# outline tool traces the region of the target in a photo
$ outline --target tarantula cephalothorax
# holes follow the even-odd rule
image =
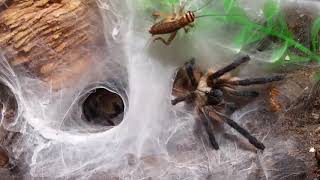
[[[214,149],[218,150],[219,146],[216,141],[213,131],[213,121],[224,122],[233,128],[245,137],[253,145],[260,150],[264,150],[265,146],[248,132],[247,130],[243,128],[227,116],[225,112],[229,109],[235,109],[234,103],[226,101],[226,97],[256,97],[260,94],[255,91],[248,91],[238,90],[236,86],[245,86],[270,83],[271,82],[283,80],[285,76],[277,75],[268,77],[245,79],[242,80],[225,74],[233,70],[242,64],[250,60],[250,56],[244,56],[237,59],[229,65],[219,70],[215,71],[209,69],[207,73],[203,74],[195,69],[195,63],[194,58],[186,63],[183,68],[184,74],[181,76],[185,76],[188,82],[187,85],[188,92],[178,96],[176,99],[172,100],[172,104],[175,105],[180,102],[185,101],[188,103],[193,103],[202,125],[204,126],[210,142]]]

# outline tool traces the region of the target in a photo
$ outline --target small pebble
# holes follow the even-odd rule
[[[316,113],[312,113],[312,115],[313,119],[318,120],[320,117],[320,115]]]
[[[287,55],[285,58],[286,61],[290,61],[290,56]]]
[[[314,147],[310,148],[309,152],[314,153],[316,151]]]

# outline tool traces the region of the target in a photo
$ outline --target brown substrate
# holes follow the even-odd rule
[[[309,87],[297,100],[292,106],[282,119],[280,120],[283,124],[282,128],[284,133],[288,133],[297,139],[300,144],[301,142],[301,147],[298,152],[305,157],[305,162],[309,169],[309,173],[313,178],[320,175],[319,167],[318,167],[314,152],[308,152],[313,148],[320,151],[320,117],[319,119],[320,111],[320,82],[316,82]]]
[[[312,147],[316,149],[320,149],[319,127],[320,129],[320,82],[314,81],[315,73],[319,70],[316,68],[301,66],[291,66],[292,68],[285,67],[286,70],[282,72],[287,74],[286,81],[278,86],[280,93],[278,100],[282,105],[283,109],[282,112],[279,112],[279,117],[275,125],[279,137],[287,137],[296,141],[299,145],[291,152],[295,152],[291,155],[298,157],[303,160],[307,167],[308,180],[317,177],[318,171],[317,163],[314,152],[309,152]]]

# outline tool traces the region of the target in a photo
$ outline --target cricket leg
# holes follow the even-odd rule
[[[171,33],[167,41],[161,37],[158,37],[153,40],[155,41],[159,40],[162,41],[166,46],[167,44],[167,46],[171,44],[172,40],[176,37],[177,31],[176,31],[172,33]]]
[[[187,33],[188,33],[190,29],[185,27],[183,27],[183,28],[186,34]]]
[[[185,15],[184,14],[185,3],[183,2],[181,2],[179,8],[179,15],[181,16]]]
[[[174,4],[173,2],[172,5],[172,14],[174,20],[176,16],[176,14]]]
[[[188,32],[191,30],[189,29],[194,27],[194,24],[192,23],[187,26],[189,27],[184,27],[185,32],[188,33]]]
[[[164,13],[156,11],[157,12],[152,13],[152,15],[156,21],[158,18],[163,18],[164,20],[168,19],[171,20],[169,19],[174,19],[175,17],[175,15]]]
[[[153,15],[152,16],[156,19],[155,20],[161,17],[164,18],[166,18],[168,15],[161,12],[155,12],[151,14]]]

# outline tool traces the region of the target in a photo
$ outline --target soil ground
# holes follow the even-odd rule
[[[320,121],[319,117],[320,111],[320,85],[320,81],[310,85],[308,89],[296,100],[297,103],[292,105],[289,109],[279,121],[282,125],[280,131],[285,134],[289,134],[289,136],[293,136],[301,145],[301,146],[298,152],[301,155],[305,158],[305,162],[308,167],[309,171],[310,179],[314,179],[315,177],[320,175],[319,167],[317,166],[317,162],[314,152],[309,152],[311,148],[315,148],[315,150],[320,150]],[[303,77],[297,77],[297,81],[300,78],[303,80]],[[305,75],[309,74],[308,72],[304,72]]]

